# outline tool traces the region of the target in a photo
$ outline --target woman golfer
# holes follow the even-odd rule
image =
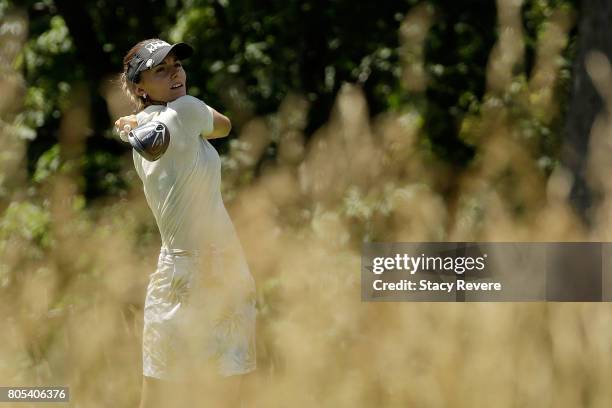
[[[135,105],[137,114],[118,119],[115,125],[123,140],[132,144],[134,166],[142,182],[147,202],[156,220],[162,243],[156,271],[150,275],[144,307],[143,352],[143,385],[140,407],[179,406],[176,398],[188,396],[190,406],[212,406],[205,401],[212,391],[224,393],[223,406],[235,406],[241,375],[255,370],[255,287],[234,228],[222,201],[220,190],[220,157],[207,139],[227,136],[231,128],[229,119],[186,92],[187,82],[181,61],[191,56],[193,49],[185,43],[171,45],[159,39],[150,39],[137,43],[123,59],[122,87]]]

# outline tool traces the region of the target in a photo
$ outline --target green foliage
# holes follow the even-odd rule
[[[22,240],[31,244],[37,245],[41,248],[48,248],[51,243],[49,233],[50,219],[50,215],[48,210],[38,205],[28,202],[12,202],[6,210],[0,220],[0,244],[3,249],[6,244],[6,240],[13,239]]]
[[[62,112],[67,106],[71,84],[82,78],[81,71],[75,60],[74,53],[75,49],[67,27],[61,15],[45,16],[30,22],[31,35],[23,49],[23,70],[28,84],[24,101],[24,108],[19,114],[17,120],[22,126],[39,134],[45,133],[45,125],[56,126]],[[66,67],[75,67],[67,70]]]
[[[436,13],[425,42],[425,70],[429,77],[426,93],[407,93],[400,86],[401,67],[399,61],[398,31],[400,23],[420,0],[355,4],[343,1],[322,4],[315,1],[270,1],[263,6],[249,1],[213,2],[203,0],[167,1],[153,7],[110,0],[83,2],[92,33],[74,26],[59,2],[48,0],[44,2],[29,1],[23,4],[30,16],[30,36],[23,50],[19,65],[27,84],[23,110],[16,120],[24,136],[31,139],[28,156],[32,179],[39,181],[46,176],[52,163],[47,152],[57,143],[58,127],[76,83],[86,81],[92,94],[92,134],[87,144],[85,168],[87,198],[125,193],[127,185],[120,175],[118,157],[126,151],[118,145],[109,144],[107,137],[113,118],[108,118],[102,98],[96,94],[107,78],[93,77],[91,73],[114,74],[120,70],[123,55],[136,42],[149,37],[160,37],[175,41],[186,41],[195,47],[196,53],[186,64],[190,93],[203,99],[232,118],[235,134],[252,116],[276,113],[280,102],[290,91],[305,95],[311,103],[306,130],[306,139],[326,121],[340,86],[345,82],[358,82],[364,89],[371,115],[386,111],[417,110],[424,118],[424,139],[422,143],[448,162],[463,166],[474,156],[474,119],[480,116],[485,94],[487,61],[497,37],[497,11],[494,2],[453,2],[429,1]],[[555,8],[572,6],[569,0],[526,0],[521,9],[525,31],[526,59],[519,71],[528,74],[533,63],[535,47],[544,26]],[[527,136],[542,137],[544,162],[553,163],[562,122],[557,116],[551,123],[543,123],[518,99],[522,91],[505,97],[504,104],[518,106],[514,111]],[[565,53],[563,57],[558,98],[567,94],[572,54]],[[92,70],[92,62],[74,38],[93,34],[88,40],[102,68]],[[214,143],[224,153],[229,147],[225,139]],[[8,10],[10,3],[0,2],[0,10]],[[277,154],[273,147],[266,158]]]
[[[426,48],[426,67],[430,80],[427,92],[426,121],[427,136],[431,141],[432,148],[445,160],[461,165],[468,164],[474,153],[475,133],[479,131],[473,127],[485,102],[486,68],[494,45],[498,38],[497,12],[493,2],[482,4],[474,0],[448,5],[438,4],[438,20],[428,34]],[[568,0],[527,0],[522,5],[521,13],[525,34],[523,38],[525,45],[525,64],[512,68],[515,76],[509,89],[503,94],[491,98],[501,98],[500,103],[509,108],[513,119],[519,122],[523,131],[521,137],[537,139],[541,146],[537,153],[542,155],[543,162],[552,163],[549,156],[556,155],[561,139],[563,119],[558,115],[550,119],[543,120],[526,99],[528,77],[533,67],[536,49],[544,28],[555,10],[572,10],[572,2]],[[569,93],[569,73],[573,54],[566,49],[560,60],[560,78],[555,88],[557,100],[565,101]]]
[[[41,155],[37,163],[35,173],[34,171],[33,180],[35,182],[40,183],[48,179],[50,176],[58,171],[60,166],[60,147],[58,143],[50,149]]]
[[[124,194],[127,188],[127,184],[120,176],[120,158],[111,152],[100,150],[89,153],[85,159],[84,172],[85,178],[89,180],[86,186],[86,195],[92,197],[98,196],[104,194],[108,194],[116,196]]]

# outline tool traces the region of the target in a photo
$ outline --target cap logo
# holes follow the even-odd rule
[[[157,40],[145,45],[145,48],[151,53],[155,52],[158,49],[162,47],[170,46],[171,45],[166,42],[161,40]]]

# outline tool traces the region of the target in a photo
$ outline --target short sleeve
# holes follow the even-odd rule
[[[197,136],[210,134],[213,130],[213,117],[211,108],[202,101],[190,95],[185,95],[169,103],[166,105],[177,113],[177,118],[187,133]]]

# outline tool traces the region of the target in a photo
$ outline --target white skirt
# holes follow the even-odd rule
[[[193,373],[189,370],[211,370],[221,376],[227,376],[247,373],[256,369],[255,346],[255,284],[244,259],[241,248],[218,250],[212,246],[205,254],[161,247],[156,271],[150,275],[144,309],[143,346],[143,375],[160,379],[178,381],[190,379]]]

